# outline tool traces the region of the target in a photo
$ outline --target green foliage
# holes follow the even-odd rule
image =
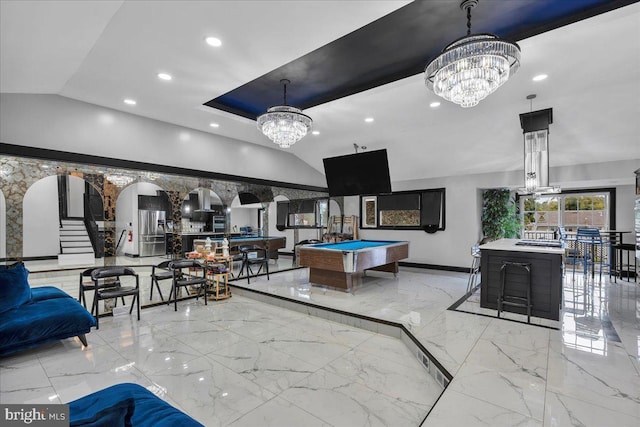
[[[483,233],[486,238],[496,239],[503,238],[515,238],[519,237],[520,231],[520,222],[518,218],[515,201],[512,196],[510,190],[506,189],[491,189],[483,191],[482,225]]]

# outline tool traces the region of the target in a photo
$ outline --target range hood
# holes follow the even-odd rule
[[[197,208],[193,212],[211,212],[215,213],[217,210],[211,209],[212,203],[212,195],[210,190],[201,188],[197,188],[197,201],[198,199]],[[213,203],[214,203],[222,209],[222,201],[217,197],[213,197]]]
[[[209,189],[197,188],[198,203],[198,207],[193,212],[214,212],[211,208],[211,195]]]

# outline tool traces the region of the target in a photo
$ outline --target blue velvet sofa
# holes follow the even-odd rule
[[[50,286],[31,288],[28,282],[28,272],[23,263],[18,263],[8,268],[0,269],[0,357],[48,342],[75,336],[78,336],[82,343],[87,346],[85,334],[90,332],[91,327],[95,327],[96,323],[95,318],[79,303],[69,295],[60,289]]]
[[[115,385],[83,397],[69,403],[69,410],[70,426],[112,427],[116,426],[151,427],[204,427],[199,422],[169,404],[138,384],[128,383]]]

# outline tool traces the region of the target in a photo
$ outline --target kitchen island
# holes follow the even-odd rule
[[[565,250],[558,241],[533,241],[514,239],[501,239],[480,246],[481,254],[481,296],[480,305],[485,308],[496,309],[499,290],[501,282],[500,271],[504,261],[531,264],[532,312],[532,316],[559,321],[562,304],[562,264]],[[524,272],[515,272],[509,271],[507,288],[516,294],[526,294],[525,280],[526,276]],[[526,308],[505,306],[502,310],[526,314]]]
[[[268,255],[270,259],[279,259],[278,249],[285,249],[286,243],[286,237],[274,236],[245,236],[233,234],[229,240],[229,247],[231,251],[231,256],[236,254],[233,248],[243,245],[255,245],[268,249]],[[188,252],[194,250],[194,240],[205,240],[208,238],[219,246],[221,246],[224,235],[223,233],[201,232],[203,233],[182,233],[183,257]]]

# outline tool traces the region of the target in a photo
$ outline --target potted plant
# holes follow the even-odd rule
[[[483,241],[487,241],[496,240],[502,238],[519,238],[521,225],[517,213],[516,204],[513,195],[509,189],[501,188],[499,189],[490,189],[483,191],[482,224],[482,229],[484,237]]]

